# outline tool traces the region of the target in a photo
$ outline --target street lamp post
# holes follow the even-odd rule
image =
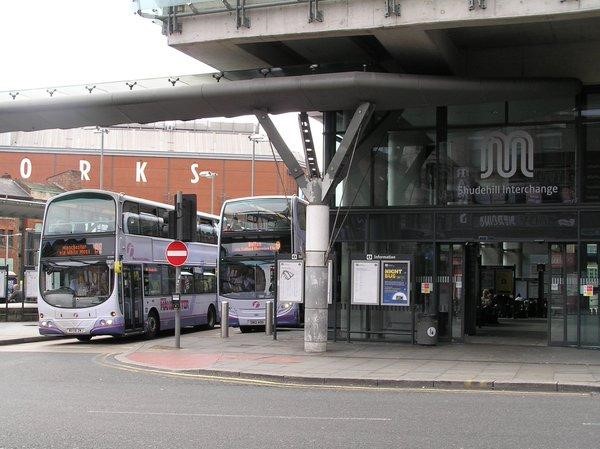
[[[251,176],[251,196],[255,196],[255,147],[257,142],[269,142],[266,136],[259,134],[253,134],[247,137],[252,141],[252,153]]]
[[[95,132],[100,133],[101,135],[100,158],[100,165],[99,186],[100,190],[103,190],[104,166],[104,137],[106,133],[107,135],[109,131],[107,128],[103,128],[98,126]]]
[[[211,214],[214,214],[214,179],[218,174],[214,172],[208,171],[201,171],[201,172],[197,174],[201,177],[211,179]]]

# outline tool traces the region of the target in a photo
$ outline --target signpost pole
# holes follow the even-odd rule
[[[182,192],[178,190],[176,200],[176,238],[179,242],[183,235],[183,211],[182,207],[183,203],[183,199]],[[181,325],[181,317],[180,304],[175,304],[175,347],[179,350],[181,347],[180,343]],[[177,265],[175,276],[176,283],[175,286],[175,292],[178,298],[180,297],[180,289],[181,267]]]
[[[275,253],[275,259],[274,264],[276,272],[274,278],[273,282],[274,286],[274,292],[273,315],[273,333],[272,331],[273,340],[277,340],[277,328],[278,324],[277,322],[278,300],[277,301],[278,293],[278,282],[277,282],[279,274],[278,259],[278,253]]]
[[[8,291],[8,277],[9,273],[8,258],[6,258],[6,266],[4,267],[5,271],[4,285],[4,289],[5,309],[5,319],[8,323],[9,310],[8,303],[9,298]],[[6,237],[7,239],[7,246],[8,244],[8,237]]]

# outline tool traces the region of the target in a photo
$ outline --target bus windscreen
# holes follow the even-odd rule
[[[82,261],[70,260],[58,262],[42,261],[40,281],[40,290],[42,298],[50,305],[63,308],[81,308],[94,306],[103,303],[109,296],[112,290],[112,272],[104,261]]]
[[[243,200],[233,201],[226,204],[223,213],[222,232],[249,231],[253,230],[264,231],[276,231],[291,230],[291,203],[289,199],[283,198],[268,198],[260,199],[254,198],[251,200]]]
[[[116,205],[114,201],[111,197],[93,193],[82,193],[81,195],[55,199],[49,203],[44,224],[44,236],[85,234],[92,233],[115,232],[116,222]]]
[[[220,294],[227,297],[239,299],[260,299],[273,297],[274,281],[274,260],[263,260],[246,258],[242,260],[236,260],[226,259],[221,261],[220,266]]]

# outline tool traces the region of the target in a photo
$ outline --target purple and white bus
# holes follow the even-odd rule
[[[220,219],[218,272],[219,276],[219,301],[229,300],[229,324],[234,327],[239,327],[242,332],[265,325],[265,315],[266,301],[274,298],[275,268],[275,254],[303,253],[305,245],[306,202],[295,196],[260,196],[228,200],[223,205]],[[277,314],[278,325],[294,327],[303,324],[303,307],[296,303],[278,301]]]
[[[49,200],[46,207],[41,240],[39,264],[39,294],[38,298],[39,330],[40,334],[75,337],[85,342],[96,335],[111,335],[116,336],[145,333],[148,338],[156,336],[160,330],[174,328],[175,313],[171,304],[171,296],[175,291],[175,268],[167,263],[165,253],[167,245],[173,240],[168,238],[169,212],[174,206],[100,190],[79,190],[62,194]],[[203,213],[197,213],[197,241],[188,243],[189,258],[181,271],[181,325],[214,327],[217,320],[216,272],[218,217]]]

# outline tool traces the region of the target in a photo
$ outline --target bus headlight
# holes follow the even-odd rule
[[[289,311],[293,306],[295,304],[291,302],[284,302],[278,304],[278,312],[280,313]]]
[[[47,327],[49,328],[54,326],[54,323],[50,320],[43,320],[45,321],[41,321],[40,324],[41,327]]]
[[[96,325],[103,326],[109,326],[113,324],[114,322],[114,320],[112,319],[100,319],[96,324]]]

